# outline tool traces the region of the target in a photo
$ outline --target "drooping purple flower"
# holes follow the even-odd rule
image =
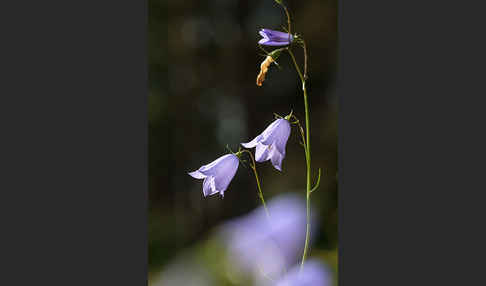
[[[282,161],[285,155],[286,144],[291,131],[290,123],[285,119],[281,118],[276,120],[266,128],[263,132],[248,143],[242,143],[240,144],[246,148],[251,148],[256,147],[255,154],[255,160],[258,162],[263,162],[271,159],[272,164],[277,170],[281,171],[281,167]]]
[[[193,172],[188,173],[191,177],[198,179],[204,179],[203,184],[203,193],[204,197],[215,194],[219,192],[223,197],[225,191],[233,178],[237,170],[239,165],[239,161],[238,157],[233,154],[227,154],[206,165],[202,166],[197,170]]]
[[[281,279],[274,285],[278,286],[311,286],[315,285],[326,286],[332,286],[332,277],[330,272],[326,266],[322,263],[314,259],[315,260],[310,260],[304,263],[302,271],[300,271],[300,265],[295,266]]]
[[[273,46],[282,46],[289,45],[291,41],[292,42],[294,38],[293,36],[286,33],[278,31],[267,29],[262,29],[258,32],[263,38],[258,43],[262,45]]]

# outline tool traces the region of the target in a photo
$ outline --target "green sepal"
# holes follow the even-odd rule
[[[275,62],[280,55],[282,51],[286,49],[287,48],[281,48],[274,50],[267,55],[271,57],[272,57],[272,58]]]

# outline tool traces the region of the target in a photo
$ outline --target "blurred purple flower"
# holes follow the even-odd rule
[[[203,193],[205,197],[209,195],[215,194],[219,192],[223,197],[225,191],[233,178],[237,170],[239,165],[239,161],[238,157],[233,154],[227,154],[217,159],[209,164],[205,165],[201,167],[197,170],[193,172],[188,173],[191,177],[198,179],[204,179],[203,186]]]
[[[255,154],[255,160],[258,162],[263,162],[271,159],[272,164],[277,170],[281,171],[281,165],[285,155],[286,144],[291,131],[290,123],[285,119],[281,118],[276,120],[266,128],[263,132],[248,143],[242,143],[240,144],[246,148],[251,148],[256,147]]]
[[[268,218],[262,207],[243,217],[232,221],[228,223],[223,227],[221,235],[225,244],[228,249],[229,258],[231,259],[230,265],[240,267],[245,271],[249,271],[253,272],[255,278],[265,282],[269,277],[275,278],[281,276],[286,269],[298,261],[304,246],[306,221],[306,209],[305,202],[301,197],[294,195],[281,195],[268,202],[268,209],[271,217]]]
[[[276,283],[276,286],[312,286],[316,285],[323,286],[328,286],[332,285],[332,277],[330,272],[324,264],[317,260],[314,259],[306,261],[301,272],[300,271],[300,264],[295,266],[287,272],[285,276]]]
[[[267,29],[262,29],[258,32],[263,38],[258,43],[262,45],[273,46],[283,46],[288,45],[294,40],[293,36],[286,33],[278,31]],[[289,40],[290,37],[290,42]]]

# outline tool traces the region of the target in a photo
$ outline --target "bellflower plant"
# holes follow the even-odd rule
[[[206,165],[201,166],[198,170],[188,173],[191,177],[198,179],[204,179],[203,184],[203,195],[206,197],[218,193],[223,197],[226,189],[227,189],[237,170],[239,165],[239,161],[238,157],[234,154],[227,154]]]
[[[259,42],[260,45],[275,46],[288,46],[284,49],[289,53],[302,85],[305,113],[305,129],[301,126],[297,117],[293,115],[288,116],[296,119],[295,124],[298,124],[302,139],[301,143],[305,151],[306,167],[306,215],[307,219],[306,230],[306,236],[301,264],[301,270],[303,269],[309,247],[309,242],[311,226],[310,223],[311,216],[310,211],[310,194],[318,188],[320,180],[321,171],[319,168],[319,173],[316,184],[312,188],[311,183],[311,160],[310,137],[310,114],[309,110],[307,89],[306,85],[308,77],[307,72],[307,64],[308,60],[306,42],[301,36],[292,34],[290,15],[287,8],[281,0],[274,0],[284,11],[287,18],[287,33],[280,32],[267,29],[262,29],[259,33],[264,37]],[[297,62],[292,49],[294,46],[298,46],[302,47],[304,56],[304,61],[303,70]],[[257,77],[257,85],[261,86],[262,80],[259,81],[260,73]]]
[[[306,44],[302,36],[296,34],[292,34],[290,16],[287,8],[281,0],[274,0],[285,12],[287,19],[287,26],[286,33],[268,29],[263,29],[258,32],[263,38],[257,43],[266,46],[279,46],[281,47],[268,53],[260,46],[267,56],[260,66],[260,71],[257,77],[256,84],[261,87],[271,63],[275,62],[282,52],[288,52],[299,77],[302,86],[305,114],[305,127],[301,125],[299,119],[291,113],[284,117],[280,117],[270,124],[264,131],[249,142],[240,144],[246,148],[255,148],[255,158],[249,150],[239,150],[235,153],[227,154],[189,174],[196,179],[204,179],[203,186],[204,197],[219,193],[223,196],[230,183],[237,171],[242,154],[247,153],[251,159],[250,166],[254,173],[260,197],[268,220],[269,226],[262,227],[272,230],[272,225],[279,226],[281,216],[277,212],[274,219],[270,216],[264,200],[260,182],[256,169],[256,162],[263,162],[269,160],[277,170],[282,171],[282,162],[286,154],[286,146],[291,130],[291,125],[297,125],[301,136],[301,144],[304,149],[306,164],[306,193],[305,238],[300,270],[288,273],[290,275],[277,285],[304,285],[308,281],[313,285],[326,285],[319,282],[323,276],[311,262],[308,271],[303,271],[309,249],[311,225],[310,200],[310,194],[319,187],[321,172],[318,168],[318,175],[316,183],[312,187],[311,182],[310,117],[307,88],[306,84],[308,79],[307,70],[308,58]],[[293,47],[301,47],[303,51],[303,69],[297,62],[293,51]],[[258,239],[251,239],[262,243],[267,240],[262,236]],[[245,250],[244,243],[240,243],[238,249]],[[258,255],[254,254],[247,257],[249,259]],[[298,276],[296,272],[309,277]],[[272,238],[275,235],[267,235]],[[298,284],[304,280],[304,284]],[[250,234],[245,237],[252,237]],[[282,245],[286,243],[276,243]]]
[[[281,165],[285,155],[286,144],[290,135],[291,129],[289,121],[283,118],[279,118],[270,124],[263,132],[248,143],[242,143],[240,144],[246,148],[252,148],[256,147],[255,156],[255,160],[258,162],[263,162],[271,159],[272,164],[277,170],[282,171]]]

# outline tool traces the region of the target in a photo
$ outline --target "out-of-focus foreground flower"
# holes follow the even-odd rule
[[[262,29],[258,32],[263,38],[258,43],[262,45],[273,46],[283,46],[288,45],[292,42],[294,38],[293,36],[283,32],[267,29]]]
[[[287,272],[287,274],[276,283],[275,286],[332,286],[332,278],[331,273],[327,267],[319,261],[314,259],[315,260],[309,260],[305,262],[302,271],[300,271],[300,264],[295,266]]]
[[[281,165],[285,155],[286,144],[291,131],[291,127],[288,120],[281,118],[271,123],[263,132],[248,143],[242,143],[240,144],[246,148],[251,148],[256,147],[255,154],[255,160],[258,162],[263,162],[269,160],[271,160],[273,166],[280,171],[282,170]]]
[[[331,276],[327,274],[325,267],[311,259],[306,262],[302,271],[304,278],[297,275],[305,238],[306,210],[304,197],[291,193],[277,196],[270,200],[267,205],[271,218],[267,217],[263,207],[259,207],[248,214],[231,220],[218,227],[208,238],[202,239],[196,244],[182,252],[158,273],[152,276],[149,282],[149,286],[171,286],[186,285],[190,286],[215,285],[294,286],[314,285],[319,286],[332,286],[327,282]],[[312,219],[312,225],[316,227],[317,221]],[[317,234],[312,230],[313,235]]]
[[[232,221],[223,226],[222,231],[223,240],[227,246],[232,267],[239,267],[246,271],[252,272],[255,278],[263,286],[270,276],[273,279],[280,277],[288,267],[295,264],[299,259],[304,245],[306,216],[305,201],[298,196],[292,195],[284,195],[276,198],[269,202],[268,207],[270,218],[267,217],[262,207],[243,217]]]
[[[223,156],[208,164],[201,167],[197,170],[193,172],[188,173],[191,177],[198,179],[204,179],[203,184],[203,193],[205,197],[211,195],[215,194],[219,192],[223,197],[225,191],[233,178],[237,170],[239,165],[239,161],[238,157],[233,154],[228,154]]]

